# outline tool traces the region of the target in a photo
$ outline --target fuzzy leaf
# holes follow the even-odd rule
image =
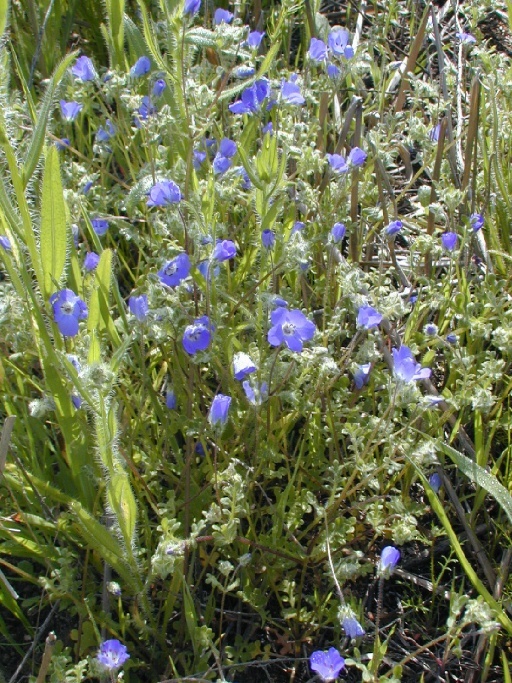
[[[41,214],[40,245],[41,261],[44,279],[43,284],[43,292],[45,300],[57,287],[63,273],[66,259],[67,236],[66,215],[65,205],[60,172],[60,167],[57,149],[53,146],[48,149],[43,177]]]

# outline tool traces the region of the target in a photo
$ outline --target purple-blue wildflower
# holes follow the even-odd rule
[[[223,23],[228,24],[232,21],[234,14],[222,8],[217,8],[214,14],[214,18],[213,22],[215,26],[219,25]]]
[[[455,250],[457,245],[458,237],[457,233],[453,232],[446,232],[441,235],[441,239],[442,245],[445,250],[451,251]]]
[[[456,36],[461,43],[465,45],[471,45],[476,43],[477,41],[475,37],[470,33],[466,32],[458,32],[457,31]]]
[[[72,395],[71,396],[71,400],[76,410],[80,409],[82,404],[82,399],[80,395],[74,394]]]
[[[255,50],[259,48],[262,40],[265,34],[265,32],[253,31],[248,33],[247,43],[248,47]]]
[[[322,40],[315,38],[311,38],[310,45],[308,52],[308,55],[311,60],[318,63],[326,61],[328,52],[326,44]]]
[[[478,231],[483,227],[484,223],[484,219],[482,215],[482,214],[477,213],[473,213],[470,217],[470,225],[474,232]]]
[[[250,357],[246,353],[242,352],[238,352],[234,354],[233,363],[233,368],[234,378],[238,380],[244,379],[247,375],[252,373],[257,370],[256,366]]]
[[[94,80],[96,76],[96,72],[94,68],[93,64],[90,58],[84,55],[83,55],[77,59],[75,63],[71,69],[72,74],[77,78],[84,82]]]
[[[233,114],[251,114],[256,113],[260,110],[263,103],[270,93],[270,86],[268,80],[264,78],[263,79],[259,79],[251,86],[245,89],[241,95],[241,99],[234,102],[228,107]],[[224,154],[223,156],[228,156]]]
[[[165,180],[156,183],[149,191],[149,198],[147,201],[147,206],[152,207],[159,206],[168,206],[174,203],[179,203],[181,200],[181,191],[177,184],[171,180]]]
[[[166,406],[169,410],[173,410],[176,409],[177,405],[177,398],[174,391],[171,389],[167,391],[166,396]]]
[[[148,119],[148,117],[155,115],[157,110],[155,106],[153,105],[149,96],[142,96],[141,104],[137,110],[138,116],[139,114],[140,119],[144,121]],[[135,119],[136,124],[138,119]],[[140,128],[140,121],[139,126]]]
[[[130,657],[128,653],[125,645],[121,644],[119,640],[115,639],[111,639],[103,642],[100,647],[97,657],[98,662],[109,671],[114,671],[121,667]]]
[[[346,59],[351,59],[354,55],[354,51],[351,45],[348,44],[350,36],[349,32],[345,29],[340,28],[332,30],[328,37],[328,46],[333,54],[339,57],[343,57]]]
[[[216,245],[212,253],[212,258],[220,262],[228,260],[236,256],[236,247],[233,241],[229,240],[218,240]]]
[[[158,275],[162,283],[170,287],[176,287],[184,279],[189,275],[191,267],[190,259],[187,253],[183,252],[169,262],[158,271]]]
[[[262,231],[261,238],[262,243],[265,248],[270,250],[274,247],[275,241],[275,232],[269,229],[267,229]]]
[[[221,394],[217,394],[213,399],[208,416],[208,420],[213,427],[218,424],[222,426],[227,422],[230,405],[232,400],[230,396]]]
[[[137,78],[141,77],[147,74],[151,69],[151,60],[146,56],[141,56],[132,67],[130,70],[130,75]]]
[[[394,363],[393,373],[397,379],[407,383],[414,381],[430,378],[431,368],[423,368],[415,359],[410,349],[407,346],[403,345],[398,349],[392,349],[392,352]]]
[[[205,161],[207,156],[207,153],[203,151],[199,150],[194,150],[193,153],[193,166],[196,171],[199,170]]]
[[[238,166],[233,169],[235,173],[239,175],[241,179],[240,187],[245,190],[250,190],[252,186],[252,183],[248,174],[246,170],[243,166]]]
[[[96,218],[97,219],[91,219],[91,224],[93,228],[95,233],[99,236],[104,236],[108,230],[109,226],[109,220]]]
[[[146,320],[149,310],[148,299],[146,295],[142,294],[143,295],[138,295],[130,296],[129,299],[128,304],[130,312],[137,320],[142,321]]]
[[[90,191],[93,186],[93,181],[87,181],[82,188],[81,192],[85,195]]]
[[[388,237],[390,237],[396,234],[402,229],[403,225],[402,221],[398,220],[397,220],[390,222],[386,228],[385,227],[385,232]]]
[[[348,638],[354,639],[363,636],[365,633],[365,631],[353,613],[352,614],[345,616],[342,621],[342,626]]]
[[[279,346],[284,343],[291,350],[295,352],[302,352],[303,346],[303,342],[312,339],[316,331],[316,327],[314,323],[307,319],[305,315],[299,310],[289,310],[283,307],[279,307],[271,312],[271,320],[272,326],[268,332],[267,339],[272,346]]]
[[[61,112],[63,117],[66,121],[70,122],[74,121],[83,107],[83,105],[75,101],[66,102],[65,100],[60,100],[60,104]]]
[[[201,0],[185,0],[183,14],[192,16],[198,13],[201,7]]]
[[[363,327],[368,330],[378,326],[381,322],[383,317],[376,309],[368,305],[364,305],[359,308],[356,323],[358,327]]]
[[[430,140],[434,142],[438,142],[441,128],[441,124],[439,123],[430,131],[429,136]]]
[[[305,226],[305,223],[301,221],[295,221],[293,225],[291,230],[291,234],[302,232]]]
[[[52,305],[54,320],[63,336],[73,337],[77,335],[79,327],[79,320],[87,319],[88,311],[85,302],[81,299],[71,290],[66,288],[55,293],[50,298],[50,304]]]
[[[431,487],[434,491],[436,493],[438,493],[442,485],[442,480],[440,476],[436,471],[435,473],[431,474],[428,480]]]
[[[378,575],[389,579],[389,577],[399,562],[401,555],[399,550],[392,546],[385,546],[382,550],[380,559],[377,568]]]
[[[212,328],[211,324],[207,316],[202,316],[186,327],[184,333],[182,341],[184,349],[189,355],[193,355],[198,352],[206,349],[210,345]]]
[[[96,269],[98,265],[100,259],[99,255],[94,252],[88,252],[85,257],[83,264],[86,271],[90,272]]]
[[[101,125],[98,129],[96,133],[96,140],[99,142],[107,142],[112,137],[116,134],[117,130],[111,121],[107,118],[104,129]]]
[[[362,166],[365,162],[367,158],[367,154],[363,150],[358,147],[354,147],[350,152],[348,156],[347,162],[348,162],[350,166],[354,168]]]
[[[300,106],[305,103],[305,99],[302,95],[299,87],[295,81],[297,76],[292,75],[289,81],[282,81],[281,88],[281,97],[283,101],[289,104],[296,106]]]
[[[424,328],[424,333],[428,336],[433,336],[437,335],[438,331],[438,326],[433,323],[427,323]]]
[[[356,389],[360,390],[365,385],[368,383],[371,369],[371,363],[365,363],[367,364],[362,364],[357,367],[354,373],[354,382]]]
[[[255,75],[256,71],[254,67],[246,65],[240,65],[234,69],[232,73],[232,77],[239,79],[244,79],[249,78]]]
[[[331,168],[334,172],[339,174],[343,173],[347,173],[349,170],[349,166],[345,158],[338,154],[326,154],[326,157]]]
[[[6,235],[0,235],[0,245],[3,249],[7,251],[11,251],[12,248],[11,243],[9,239]]]
[[[333,225],[331,230],[331,234],[332,240],[336,243],[341,242],[345,236],[346,232],[346,226],[342,223],[338,222]]]
[[[332,647],[327,651],[316,651],[311,654],[310,659],[310,668],[326,683],[328,683],[337,679],[341,671],[345,666],[345,661],[336,648]]]
[[[446,335],[446,341],[451,344],[453,345],[457,343],[457,335],[453,333],[450,333]]]
[[[327,74],[330,79],[335,80],[340,77],[341,73],[341,71],[335,64],[331,63],[330,62],[327,66]]]
[[[263,382],[254,386],[247,380],[242,382],[242,386],[245,394],[249,402],[253,405],[261,405],[261,403],[267,400],[268,396],[268,386],[267,382]]]
[[[159,98],[167,87],[166,81],[164,79],[160,78],[155,81],[153,85],[152,92],[153,96]]]
[[[70,146],[70,142],[69,138],[63,138],[59,140],[56,140],[54,144],[58,151],[63,151],[69,147]]]

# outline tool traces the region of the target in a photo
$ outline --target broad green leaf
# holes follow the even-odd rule
[[[95,287],[91,296],[89,304],[89,311],[87,325],[89,331],[98,330],[103,329],[108,326],[110,315],[108,302],[111,279],[112,250],[106,248],[101,254],[100,260],[96,270],[95,279]]]
[[[22,170],[23,187],[26,187],[32,176],[39,162],[44,145],[49,118],[52,110],[57,89],[65,73],[75,59],[77,53],[73,52],[66,56],[56,68],[44,95],[41,106],[34,122],[35,126]]]
[[[41,211],[40,246],[41,260],[44,279],[44,288],[43,295],[46,300],[57,287],[63,273],[66,259],[67,237],[66,214],[60,171],[60,167],[57,148],[52,145],[48,150],[43,177]]]
[[[503,509],[512,524],[512,497],[508,491],[498,480],[498,479],[476,463],[450,446],[444,443],[438,443],[436,440],[435,445],[452,460],[467,477],[484,489],[498,502]]]
[[[9,4],[8,0],[0,0],[0,37],[4,34],[6,27],[8,18]]]
[[[108,18],[109,36],[111,44],[111,58],[114,66],[117,66],[122,69],[124,68],[124,18],[125,0],[106,0],[105,2]]]
[[[107,488],[107,500],[115,515],[124,540],[127,548],[131,547],[134,535],[137,516],[137,506],[129,481],[127,474],[124,470],[120,470],[111,476]]]

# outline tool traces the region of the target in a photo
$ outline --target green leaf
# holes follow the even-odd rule
[[[8,0],[0,0],[0,37],[4,34],[6,27],[8,18],[9,4]]]
[[[442,442],[440,443],[436,441],[435,445],[452,460],[467,477],[484,489],[498,502],[503,509],[509,520],[512,524],[512,497],[508,491],[498,480],[498,479],[476,463],[450,446]]]
[[[91,296],[89,304],[89,312],[87,326],[89,331],[103,329],[108,326],[110,315],[108,303],[111,278],[112,251],[106,248],[101,254],[100,260],[95,273],[95,287]]]
[[[52,145],[48,150],[43,178],[42,193],[40,240],[40,246],[41,260],[44,279],[43,293],[45,300],[57,288],[63,273],[66,259],[67,236],[65,204],[61,180],[58,153],[56,147]]]
[[[127,547],[131,547],[134,535],[137,516],[137,506],[129,481],[128,475],[123,469],[112,475],[107,487],[107,500],[115,515],[124,540]]]

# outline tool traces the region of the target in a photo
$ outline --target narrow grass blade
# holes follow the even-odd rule
[[[43,178],[41,208],[40,247],[42,268],[44,278],[43,295],[46,300],[57,287],[63,273],[66,259],[67,240],[66,211],[60,172],[58,152],[55,146],[51,146],[48,151]]]

